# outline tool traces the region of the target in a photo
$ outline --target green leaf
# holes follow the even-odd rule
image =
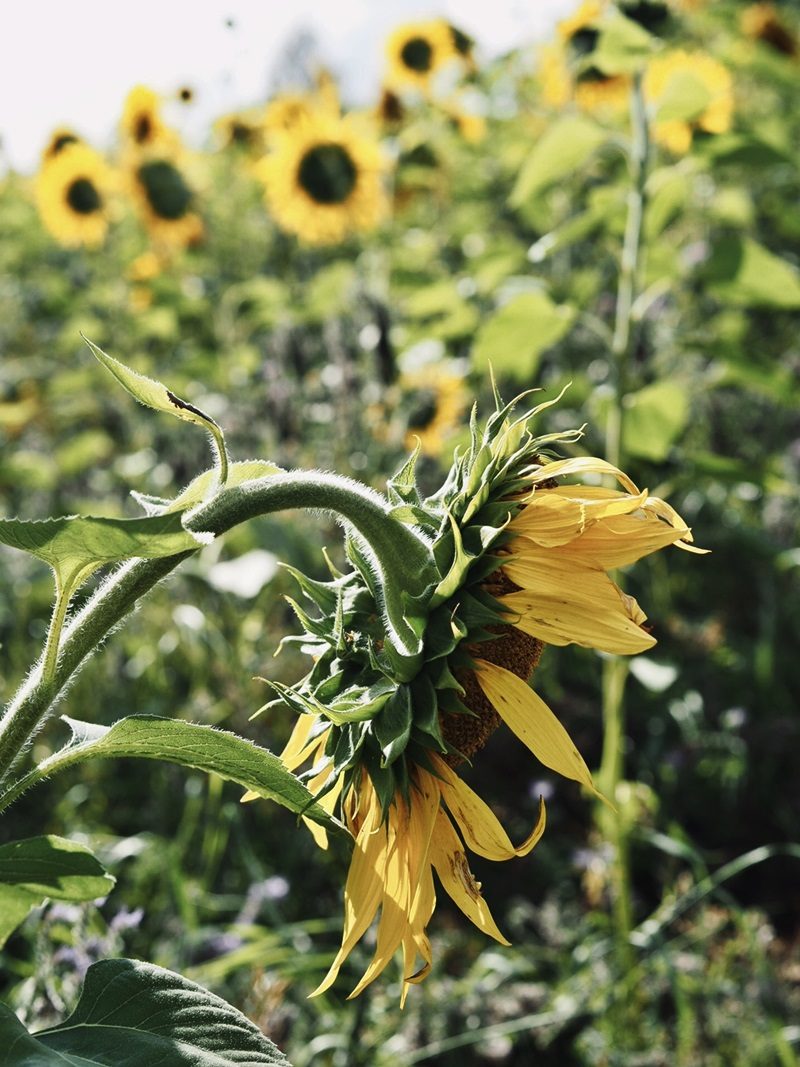
[[[108,895],[116,879],[109,875],[88,848],[56,836],[42,836],[13,842],[0,847],[0,948],[8,937],[33,909],[49,898],[71,901],[85,901]]]
[[[623,418],[623,436],[625,450],[635,456],[659,462],[665,459],[672,445],[687,424],[689,410],[688,399],[684,389],[673,382],[661,381],[648,386],[626,397]]]
[[[220,483],[226,484],[228,470],[228,457],[222,429],[211,417],[191,404],[181,399],[160,382],[137,373],[104,352],[86,337],[84,339],[97,359],[138,402],[157,411],[170,414],[180,419],[202,427],[210,434],[217,451]]]
[[[210,432],[215,429],[219,432],[219,427],[213,419],[192,405],[179,398],[161,383],[136,372],[107,354],[87,338],[83,338],[98,360],[139,403],[160,412],[171,414],[180,419],[200,426]]]
[[[608,133],[591,120],[581,116],[570,115],[560,119],[550,126],[538,141],[522,167],[509,200],[512,207],[519,207],[537,195],[540,191],[566,175],[572,175],[607,139]]]
[[[159,515],[189,510],[206,500],[209,494],[216,485],[217,473],[214,469],[205,471],[192,480],[186,488],[174,499],[166,500],[133,491],[132,495],[149,515]],[[230,464],[225,488],[232,488],[248,481],[287,472],[272,462],[261,460],[249,460]]]
[[[654,117],[656,121],[663,122],[676,120],[690,122],[697,118],[707,109],[713,98],[707,87],[698,76],[689,71],[681,71],[673,74],[670,78],[663,95],[659,100]]]
[[[200,986],[172,972],[141,961],[121,959],[100,961],[88,968],[80,999],[73,1014],[58,1026],[29,1035],[9,1009],[0,1007],[0,1029],[9,1035],[0,1052],[1,1067],[107,1067],[151,1067],[236,1067],[266,1065],[290,1067],[284,1055],[242,1013]]]
[[[653,36],[635,22],[620,14],[612,15],[603,21],[597,45],[590,58],[590,62],[605,74],[610,76],[626,73],[631,73],[642,68],[654,51],[655,42]]]
[[[575,309],[566,305],[556,306],[545,292],[536,291],[521,294],[500,308],[484,322],[477,334],[473,348],[473,362],[476,370],[484,370],[491,364],[498,375],[511,377],[520,382],[529,382],[537,370],[541,353],[559,340],[571,327],[575,317]]]
[[[737,233],[729,233],[721,236],[714,243],[711,256],[703,268],[703,275],[710,291],[719,299],[738,306],[760,306],[790,309],[800,307],[800,275],[796,269],[752,239]]]
[[[161,760],[218,775],[279,804],[333,829],[341,829],[341,825],[314,801],[313,795],[283,764],[275,754],[239,736],[208,726],[173,719],[143,715],[123,718],[110,727],[78,722],[65,718],[73,733],[73,742],[41,763],[28,777],[29,785],[58,771],[91,758],[129,757]]]
[[[35,521],[0,519],[0,543],[28,552],[52,566],[60,590],[72,590],[93,571],[104,564],[135,558],[155,559],[195,550],[212,540],[212,535],[192,532],[182,526],[182,514],[177,512],[169,515],[132,519],[72,516]]]

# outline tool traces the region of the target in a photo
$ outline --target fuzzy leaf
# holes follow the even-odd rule
[[[83,516],[71,516],[35,521],[0,519],[0,543],[28,552],[51,566],[62,589],[71,587],[101,565],[133,558],[161,558],[196,549],[209,542],[213,535],[190,532],[182,524],[182,514],[177,512],[170,515],[130,519]]]
[[[98,360],[138,402],[157,411],[171,414],[180,419],[200,426],[209,432],[219,433],[218,424],[209,416],[192,405],[179,398],[161,383],[132,370],[119,361],[108,355],[87,338],[84,338],[93,353]]]
[[[88,968],[81,997],[73,1014],[60,1025],[30,1035],[8,1009],[1,1009],[0,1028],[11,1038],[0,1052],[0,1064],[9,1067],[108,1067],[139,1067],[157,1063],[161,1067],[259,1067],[290,1067],[284,1055],[243,1014],[209,991],[177,974],[145,962],[121,959],[99,961]]]
[[[177,720],[144,715],[127,717],[106,728],[93,726],[86,740],[85,724],[66,719],[78,741],[59,751],[39,765],[32,773],[34,780],[40,780],[62,769],[95,757],[130,757],[160,760],[216,774],[227,780],[233,781],[262,797],[274,800],[285,807],[332,828],[340,828],[340,824],[315,803],[312,795],[298,779],[288,771],[275,754],[239,736],[208,726]]]
[[[88,848],[56,836],[41,836],[13,842],[0,846],[0,948],[32,909],[40,905],[48,898],[71,901],[85,901],[108,895],[116,880],[109,875]]]

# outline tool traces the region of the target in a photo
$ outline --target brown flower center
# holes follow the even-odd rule
[[[463,755],[444,756],[445,761],[452,767],[456,767],[482,749],[501,723],[500,716],[483,692],[473,670],[462,669],[455,672],[457,679],[464,689],[462,702],[474,715],[451,713],[441,715],[441,725],[443,738]],[[529,680],[540,660],[545,644],[510,625],[500,625],[487,628],[498,637],[494,639],[466,646],[468,652],[473,656],[501,666],[524,680]],[[501,569],[492,574],[483,585],[483,589],[496,597],[519,590]]]

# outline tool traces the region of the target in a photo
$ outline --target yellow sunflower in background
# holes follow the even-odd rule
[[[389,66],[385,81],[388,86],[396,91],[415,90],[429,96],[433,88],[434,79],[448,64],[459,56],[451,28],[444,20],[438,19],[401,25],[388,37],[386,49]]]
[[[106,236],[109,221],[108,197],[113,185],[112,173],[100,154],[86,145],[69,143],[41,168],[36,180],[36,198],[40,217],[47,230],[62,244],[69,247],[85,245],[92,247],[100,245]]]
[[[574,13],[557,24],[557,34],[562,43],[571,47],[577,54],[582,55],[592,51],[597,43],[598,33],[596,25],[603,15],[608,5],[606,0],[583,0]]]
[[[631,83],[631,79],[625,75],[607,75],[594,66],[583,69],[576,77],[573,90],[575,104],[584,111],[594,114],[623,111],[628,105]]]
[[[400,96],[390,88],[383,87],[377,104],[374,111],[374,119],[381,126],[390,131],[396,130],[403,122],[407,114],[406,109]]]
[[[408,646],[384,622],[369,589],[375,565],[360,552],[350,555],[352,569],[322,583],[294,574],[311,607],[296,607],[313,667],[294,687],[270,681],[278,699],[266,706],[289,705],[299,717],[281,758],[290,771],[308,767],[308,786],[327,813],[340,812],[355,844],[344,892],[344,925],[340,950],[313,996],[329,989],[349,955],[377,919],[372,959],[350,995],[356,996],[381,973],[398,952],[402,954],[402,998],[431,971],[432,953],[427,931],[436,903],[435,873],[441,888],[482,932],[506,945],[470,868],[467,850],[497,862],[530,853],[546,828],[543,802],[528,836],[515,846],[486,802],[460,777],[460,766],[477,756],[495,730],[504,724],[543,765],[597,794],[589,770],[564,726],[528,682],[545,644],[560,646],[571,643],[613,654],[638,654],[654,645],[641,608],[607,573],[675,543],[688,548],[692,533],[669,504],[642,491],[620,470],[592,456],[549,461],[542,456],[554,437],[534,438],[528,426],[544,405],[518,418],[498,400],[498,409],[483,428],[472,419],[469,444],[459,450],[442,487],[429,498],[419,494],[412,458],[390,483],[390,502],[413,510],[415,529],[430,540],[421,554],[407,541],[408,568],[401,581],[408,606]],[[621,488],[581,484],[585,476],[612,476]],[[326,830],[308,822],[319,846],[327,847]]]
[[[740,22],[743,33],[754,40],[758,40],[787,56],[796,56],[798,52],[798,42],[796,36],[783,22],[774,4],[769,2],[761,2],[749,6],[741,13]]]
[[[167,155],[149,154],[134,162],[129,171],[129,185],[138,211],[154,243],[166,252],[179,250],[198,242],[203,237],[203,223],[194,210],[195,195],[184,174],[175,161]]]
[[[442,456],[447,441],[462,424],[464,414],[470,404],[472,398],[467,386],[463,371],[443,360],[403,373],[398,383],[410,405],[404,447],[412,451],[418,439],[423,454],[438,458]]]
[[[452,42],[453,50],[469,73],[473,73],[477,68],[475,57],[476,42],[473,38],[460,28],[451,23],[447,23],[450,33]]]
[[[120,123],[120,130],[125,146],[137,150],[147,150],[167,141],[174,140],[174,135],[162,121],[160,98],[154,91],[139,84],[131,90],[126,98]]]
[[[54,130],[49,139],[42,153],[41,159],[43,164],[55,158],[64,149],[70,145],[74,145],[83,143],[81,138],[72,129],[65,127],[59,127]]]
[[[683,50],[675,50],[652,59],[647,68],[643,83],[645,99],[657,117],[659,105],[674,91],[693,87],[708,103],[692,122],[676,118],[653,122],[653,139],[675,154],[684,154],[690,149],[694,129],[715,134],[723,133],[730,129],[734,105],[732,77],[727,68],[706,53],[690,53]]]
[[[261,115],[254,110],[234,112],[220,117],[214,123],[214,132],[216,137],[223,149],[233,149],[256,155],[262,154],[264,149],[264,126]]]
[[[309,244],[336,243],[352,233],[372,230],[377,224],[387,208],[382,179],[385,167],[379,144],[366,127],[362,127],[352,117],[338,118],[314,112],[292,130],[276,140],[274,149],[255,168],[256,176],[263,182],[267,204],[279,226]]]
[[[263,122],[265,130],[268,136],[280,135],[294,130],[313,115],[315,111],[313,100],[308,93],[282,93],[273,98],[267,105],[264,115]]]

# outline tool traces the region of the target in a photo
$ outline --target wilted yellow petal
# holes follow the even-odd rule
[[[486,661],[478,661],[476,675],[483,692],[507,725],[542,763],[563,776],[577,781],[599,796],[587,766],[566,730],[546,704],[521,678],[501,667]]]
[[[531,834],[518,847],[514,846],[497,818],[485,802],[440,758],[433,756],[434,765],[442,780],[440,787],[443,798],[467,845],[473,852],[495,861],[507,860],[515,856],[526,856],[539,841],[545,829],[545,806],[540,802],[539,818]]]
[[[440,811],[435,822],[430,851],[431,861],[445,890],[465,915],[483,932],[505,945],[510,944],[497,927],[486,903],[480,893],[480,884],[474,879],[461,843],[445,811]]]
[[[325,795],[318,799],[317,803],[330,815],[332,815],[338,799],[344,784],[344,775],[339,775],[337,781]],[[328,846],[328,837],[326,829],[318,823],[304,816],[303,821],[311,833],[317,845],[325,851]],[[333,769],[330,764],[309,782],[309,788],[312,793],[316,793],[329,779]]]
[[[593,473],[609,475],[613,476],[625,487],[627,491],[638,496],[639,490],[629,476],[619,469],[606,461],[595,457],[574,457],[552,462],[535,469],[529,477],[534,486],[548,480],[567,475]]]
[[[335,981],[343,962],[369,927],[381,902],[388,847],[386,828],[381,825],[380,806],[375,799],[366,812],[363,824],[357,834],[344,894],[345,914],[341,947],[326,976],[310,996],[316,996],[326,991]]]
[[[653,646],[656,640],[640,627],[638,620],[644,617],[637,605],[632,618],[630,598],[624,598],[620,590],[603,571],[565,546],[555,549],[545,549],[523,538],[514,541],[515,554],[503,563],[503,570],[521,590],[497,598],[501,604],[514,613],[513,625],[525,633],[554,645],[576,644],[616,654],[635,654]]]
[[[606,495],[595,497],[583,494],[582,487],[570,487],[574,494],[563,494],[554,489],[537,489],[530,502],[511,524],[511,530],[524,535],[541,546],[559,546],[571,541],[582,534],[595,523],[609,516],[628,513],[640,508],[647,498],[647,491],[637,495],[608,490]]]

